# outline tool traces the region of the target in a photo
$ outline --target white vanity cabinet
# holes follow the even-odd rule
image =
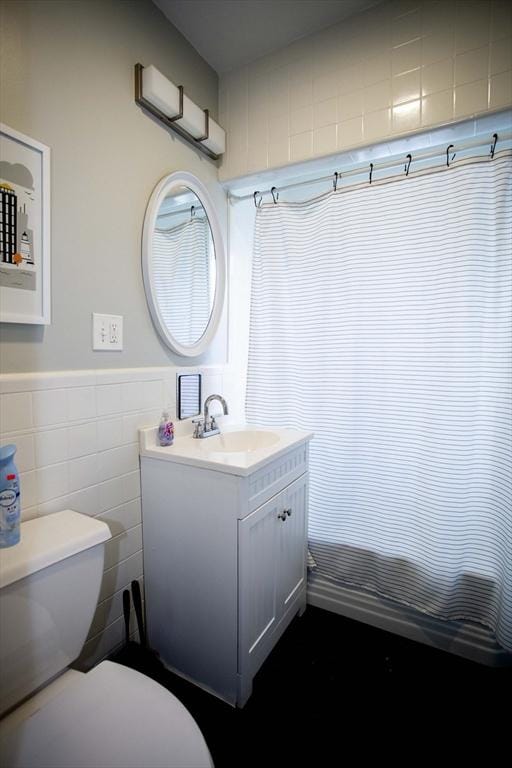
[[[174,454],[168,449],[148,450],[141,436],[141,461],[145,589],[148,641],[166,666],[234,705],[243,706],[251,694],[253,677],[294,616],[304,610],[306,601],[307,508],[308,496],[308,434],[297,431],[295,440],[258,462],[243,466],[234,459],[225,463],[181,461],[179,448]]]

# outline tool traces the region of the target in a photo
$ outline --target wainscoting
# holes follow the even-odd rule
[[[99,518],[109,525],[113,537],[106,545],[104,575],[97,608],[86,645],[79,660],[80,668],[88,668],[109,654],[123,641],[122,592],[134,578],[142,581],[143,571],[138,428],[158,423],[163,408],[167,407],[175,414],[176,374],[185,370],[171,366],[162,368],[147,368],[61,372],[41,374],[0,375],[0,444],[15,443],[18,450],[15,458],[20,475],[22,510],[22,519],[26,520],[68,508]],[[186,368],[203,374],[203,396],[225,391],[221,367]],[[191,431],[190,420],[176,424],[177,433]]]

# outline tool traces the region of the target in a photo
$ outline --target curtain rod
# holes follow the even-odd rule
[[[188,206],[178,209],[167,212],[158,213],[156,218],[166,218],[170,216],[181,215],[189,214],[191,219],[195,217],[201,218],[201,212],[205,213],[203,206]]]
[[[375,182],[373,177],[375,172],[395,167],[404,161],[404,176],[409,176],[411,163],[441,157],[445,159],[442,167],[450,166],[453,162],[455,157],[455,152],[484,146],[485,142],[484,135],[480,133],[480,136],[450,144],[443,150],[440,144],[430,150],[407,154],[403,159],[398,155],[394,155],[392,159],[382,163],[374,162],[361,163],[342,173],[336,172],[330,175],[313,178],[303,181],[293,182],[279,187],[279,192],[331,181],[333,189],[336,190],[339,181],[348,177],[360,175],[366,171],[369,177],[369,183]],[[512,130],[492,134],[489,140],[489,158],[494,157],[497,144],[512,139]],[[243,195],[229,194],[230,200],[234,203],[252,199],[257,208],[262,204],[262,194],[259,190]],[[276,187],[272,186],[269,192],[272,196],[272,200],[275,204],[279,195]]]

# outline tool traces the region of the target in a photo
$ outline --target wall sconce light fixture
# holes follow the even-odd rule
[[[177,86],[152,65],[145,67],[138,62],[135,66],[135,101],[164,124],[195,145],[198,149],[209,157],[216,160],[225,152],[225,130],[211,118],[207,109],[203,110],[184,94],[183,86]]]

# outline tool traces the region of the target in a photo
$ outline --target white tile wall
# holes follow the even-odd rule
[[[512,3],[502,0],[391,0],[298,42],[220,78],[220,121],[227,131],[227,149],[220,171],[221,181],[307,159],[326,155],[511,106],[512,102]]]
[[[0,444],[15,443],[17,447],[16,461],[20,475],[23,520],[69,508],[101,519],[109,524],[113,537],[106,546],[105,571],[97,610],[79,664],[85,668],[99,661],[123,641],[122,592],[133,579],[142,579],[142,541],[138,428],[157,423],[164,406],[175,412],[176,367],[163,368],[0,376]],[[230,406],[237,383],[224,375],[224,368],[211,367],[186,370],[203,374],[203,398],[215,392],[225,395]],[[191,432],[191,421],[176,423],[177,433]]]

